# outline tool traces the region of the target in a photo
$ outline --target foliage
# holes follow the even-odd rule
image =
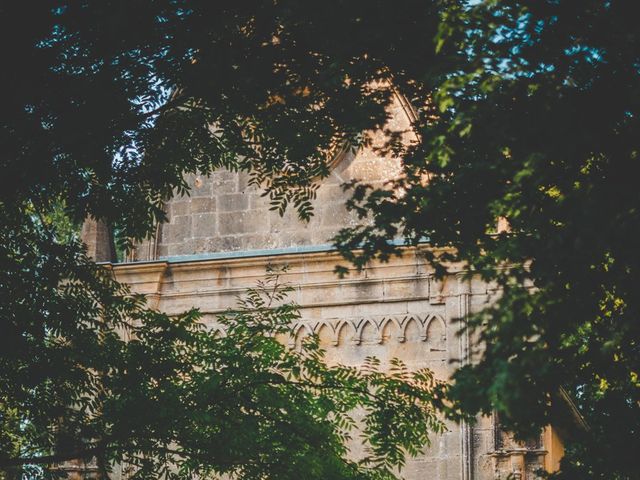
[[[373,360],[363,372],[351,367],[326,367],[321,349],[312,340],[296,351],[277,341],[275,336],[289,332],[289,324],[300,317],[296,306],[286,302],[287,287],[281,285],[275,272],[240,300],[238,309],[223,314],[216,320],[226,333],[221,337],[204,324],[195,310],[173,317],[146,309],[143,300],[112,280],[104,270],[82,257],[68,263],[76,267],[60,286],[54,281],[46,299],[48,308],[59,304],[61,311],[50,311],[46,320],[33,318],[31,337],[16,333],[7,345],[16,360],[0,369],[2,381],[2,426],[0,443],[20,447],[2,450],[1,467],[19,467],[32,478],[47,478],[65,460],[94,458],[105,477],[114,466],[125,469],[133,478],[188,478],[226,474],[249,479],[272,478],[395,478],[393,470],[403,465],[406,453],[416,455],[428,441],[428,433],[444,430],[433,405],[440,387],[428,370],[410,374],[399,362],[389,374],[380,373]],[[367,445],[368,456],[358,461],[347,459],[347,440],[356,432]],[[26,322],[36,308],[27,306],[12,317]],[[364,411],[365,419],[360,431],[355,430],[354,411]],[[28,276],[24,270],[15,269],[11,277]],[[37,277],[53,273],[44,264]],[[76,277],[79,265],[84,266],[84,277]],[[94,298],[84,296],[91,285]]]
[[[219,167],[252,171],[253,181],[264,186],[278,210],[293,202],[302,217],[308,216],[314,178],[327,174],[326,154],[356,140],[368,122],[381,123],[385,92],[362,86],[376,79],[363,70],[360,79],[349,52],[321,39],[333,18],[320,4],[310,16],[295,2],[231,4],[164,2],[3,2],[0,6],[0,27],[4,60],[11,72],[1,78],[7,94],[0,116],[2,187],[0,191],[0,426],[0,466],[8,476],[54,476],[54,465],[68,460],[96,458],[99,470],[105,473],[117,462],[126,462],[139,479],[230,472],[245,478],[385,478],[428,441],[427,432],[442,430],[432,407],[434,383],[428,372],[409,374],[399,363],[388,377],[377,372],[373,361],[366,371],[321,366],[322,352],[312,344],[296,354],[264,335],[269,328],[279,328],[296,315],[291,306],[266,307],[259,299],[267,292],[253,291],[241,310],[225,317],[229,336],[217,339],[201,325],[197,311],[171,317],[151,310],[87,258],[77,239],[77,225],[88,215],[108,221],[126,241],[142,239],[163,216],[162,201],[185,190],[184,172],[208,173]],[[370,448],[369,457],[359,464],[346,459],[345,442],[352,423],[347,411],[357,407],[368,413],[361,432]],[[329,51],[311,56],[296,38],[303,32]],[[354,106],[362,120],[356,125],[346,120]],[[281,30],[281,20],[296,28],[294,33]],[[311,85],[307,69],[321,74]],[[350,88],[344,72],[350,69],[349,77],[358,82]],[[226,56],[228,62],[220,69],[214,63]],[[343,44],[353,32],[343,29]],[[308,135],[297,140],[300,125]]]
[[[506,1],[479,3],[446,13],[440,26],[439,45],[454,47],[466,55],[436,86],[432,98],[437,116],[420,115],[414,126],[422,141],[404,152],[405,176],[383,192],[356,186],[352,207],[364,215],[372,214],[370,226],[344,231],[336,241],[360,265],[374,255],[388,256],[393,250],[385,240],[399,235],[414,244],[425,238],[447,250],[433,261],[444,270],[448,262],[463,262],[477,275],[502,287],[500,300],[470,321],[469,328],[478,330],[484,350],[479,363],[458,369],[450,396],[463,413],[499,411],[501,421],[521,435],[531,434],[548,422],[564,423],[554,401],[561,386],[569,390],[591,429],[573,436],[559,478],[638,478],[634,452],[640,451],[640,390],[638,382],[640,363],[637,281],[640,265],[634,240],[639,232],[639,199],[634,179],[638,170],[638,95],[640,88],[638,47],[640,40],[633,18],[637,6],[625,1]],[[497,233],[496,220],[506,218],[511,228]],[[351,249],[362,242],[367,246],[360,257]]]
[[[308,200],[314,196],[313,180],[327,174],[326,157],[348,142],[357,145],[364,129],[385,124],[385,106],[393,94],[388,66],[374,59],[398,56],[398,62],[419,64],[434,55],[430,40],[438,18],[418,0],[405,5],[415,12],[408,29],[403,11],[388,8],[385,2],[340,1],[332,9],[318,3],[280,2],[230,2],[226,3],[155,1],[136,3],[109,1],[77,3],[71,2],[27,4],[9,1],[2,5],[3,41],[8,63],[21,66],[3,80],[5,91],[13,92],[2,111],[1,141],[4,147],[4,177],[13,186],[0,192],[2,202],[34,197],[45,203],[55,192],[68,207],[73,218],[80,222],[88,212],[121,230],[125,238],[145,237],[153,220],[163,218],[162,201],[189,189],[182,174],[196,171],[205,174],[220,167],[250,170],[255,183],[262,184],[278,209],[292,203],[304,218],[310,214]],[[390,44],[389,35],[398,39]]]
[[[61,279],[80,275],[65,270],[66,259],[82,265],[77,250],[48,241],[34,217],[46,216],[58,201],[76,223],[90,213],[113,224],[128,239],[148,235],[153,221],[163,218],[162,201],[186,190],[184,172],[208,173],[219,167],[249,170],[279,210],[292,203],[304,219],[309,215],[315,180],[327,174],[326,158],[347,142],[356,147],[368,140],[363,130],[385,127],[389,104],[399,91],[414,108],[413,128],[420,141],[408,147],[392,134],[386,147],[404,158],[404,176],[380,191],[357,185],[351,205],[369,223],[344,232],[335,240],[346,256],[361,267],[369,259],[398,253],[389,240],[400,236],[413,245],[427,239],[441,250],[431,259],[442,274],[449,262],[464,262],[472,272],[503,287],[499,302],[469,323],[481,332],[485,350],[479,364],[460,369],[450,396],[453,416],[497,410],[508,426],[525,436],[556,417],[551,399],[560,386],[568,387],[591,429],[572,441],[562,474],[567,478],[634,478],[640,414],[637,279],[638,194],[634,184],[638,152],[638,35],[633,1],[582,0],[423,1],[243,2],[162,1],[4,2],[0,7],[3,54],[12,74],[3,76],[6,97],[0,117],[4,189],[0,189],[3,261],[10,264],[2,284],[3,329],[16,329],[14,346],[27,342],[33,350],[3,350],[3,367],[16,386],[27,380],[14,372],[47,364],[48,357],[39,353],[50,329],[61,323],[73,334],[96,319],[82,314],[78,325],[72,322],[76,304],[89,297],[53,292]],[[60,388],[43,367],[36,383],[23,388]],[[508,218],[510,231],[495,232],[496,218]],[[78,277],[93,291],[104,287],[85,276]],[[65,346],[63,361],[80,361]],[[70,370],[82,383],[89,374]]]

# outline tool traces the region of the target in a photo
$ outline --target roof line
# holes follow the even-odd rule
[[[319,244],[317,245],[306,245],[267,249],[244,250],[236,251],[215,252],[198,254],[169,256],[163,256],[153,260],[146,260],[127,262],[117,262],[118,265],[144,264],[151,263],[181,263],[225,259],[248,258],[312,253],[335,252],[339,250],[332,244]],[[390,242],[392,245],[400,247],[408,244],[402,239],[395,239]],[[99,262],[108,264],[111,262]],[[419,242],[424,244],[424,241]]]

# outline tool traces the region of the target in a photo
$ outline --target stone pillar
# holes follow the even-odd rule
[[[97,220],[92,217],[87,217],[83,224],[81,232],[81,239],[85,244],[87,248],[87,254],[96,262],[114,262],[117,260],[115,252],[115,245],[112,230],[104,220]]]
[[[470,279],[466,278],[465,272],[456,273],[457,281],[458,313],[458,318],[463,322],[465,329],[459,337],[460,361],[463,366],[470,363],[470,337],[469,332],[466,328],[470,310],[471,286]],[[461,480],[473,480],[474,476],[474,461],[473,428],[472,424],[463,420],[461,423]]]
[[[112,230],[104,220],[97,220],[89,215],[83,223],[81,231],[81,240],[86,246],[88,256],[92,258],[95,262],[115,262],[117,259],[115,253],[115,244]],[[89,462],[79,459],[66,461],[58,465],[57,469],[65,480],[95,480],[103,478],[100,474],[94,457]]]
[[[510,456],[511,462],[511,471],[510,475],[516,480],[527,480],[527,476],[526,463],[525,459],[526,449],[522,448],[523,449],[517,449],[512,452]]]

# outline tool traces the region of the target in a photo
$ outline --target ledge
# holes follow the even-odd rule
[[[104,265],[120,266],[125,265],[137,265],[163,263],[173,264],[214,260],[235,259],[278,256],[313,253],[317,253],[338,252],[337,248],[331,244],[321,244],[319,245],[310,245],[294,246],[281,248],[217,252],[187,255],[171,256],[164,256],[154,260],[150,260],[127,262],[99,262],[99,264]],[[389,243],[394,246],[401,247],[405,247],[410,246],[400,238]],[[422,239],[419,245],[425,245],[429,239]]]

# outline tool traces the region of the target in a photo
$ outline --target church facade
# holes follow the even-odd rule
[[[167,222],[158,226],[155,237],[139,245],[132,259],[112,266],[116,277],[147,296],[151,306],[169,313],[177,313],[193,307],[198,307],[212,330],[220,330],[215,316],[236,304],[236,297],[264,277],[268,265],[289,267],[282,280],[295,287],[291,299],[300,306],[302,318],[292,329],[288,343],[294,347],[305,335],[316,334],[330,361],[357,366],[368,356],[378,356],[383,367],[394,357],[400,358],[412,369],[428,367],[441,379],[448,379],[458,364],[473,361],[469,352],[473,339],[457,334],[460,324],[470,314],[488,306],[497,293],[492,286],[466,276],[461,268],[453,270],[442,280],[436,279],[420,248],[406,248],[402,257],[392,259],[387,263],[374,263],[341,279],[334,274],[334,266],[346,264],[331,246],[330,239],[343,227],[356,224],[359,220],[344,207],[349,193],[342,192],[341,184],[356,179],[378,186],[400,173],[401,159],[377,156],[372,148],[354,153],[345,152],[334,162],[330,176],[321,182],[314,205],[314,216],[309,223],[300,222],[292,209],[282,217],[269,209],[269,202],[256,187],[248,186],[248,174],[219,171],[208,177],[193,175],[188,178],[191,188],[190,196],[174,198],[166,204]],[[474,424],[448,424],[448,432],[432,436],[432,444],[419,456],[408,460],[401,476],[409,480],[481,480],[515,478],[534,480],[539,469],[555,470],[562,454],[562,443],[554,430],[549,427],[537,438],[525,443],[515,442],[494,417],[482,417]],[[391,128],[404,129],[409,125],[408,114],[399,101],[394,108]]]

